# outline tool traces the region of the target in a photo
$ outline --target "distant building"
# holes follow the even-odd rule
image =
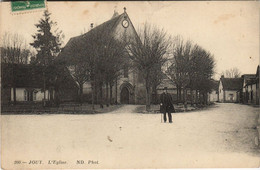
[[[223,75],[220,79],[218,89],[218,98],[219,102],[230,102],[234,103],[235,102],[239,102],[239,97],[237,93],[242,87],[242,79],[240,78],[224,78],[224,76]]]
[[[250,79],[250,81],[249,79],[244,87],[245,91],[246,91],[247,99],[248,100],[246,100],[248,104],[256,104],[256,100],[257,96],[256,98],[257,93],[256,84],[256,79]]]
[[[259,65],[257,68],[256,74],[248,74],[242,75],[243,79],[244,79],[243,86],[243,98],[242,102],[246,104],[258,104],[259,106]]]
[[[252,100],[253,95],[249,94],[249,92],[253,90],[251,88],[252,80],[253,82],[256,78],[256,74],[245,74],[241,76],[243,83],[241,90],[242,89],[241,91],[240,89],[240,101],[241,103],[245,103],[245,104],[249,103],[249,99]],[[250,95],[252,96],[249,96]]]
[[[217,102],[219,100],[218,97],[218,93],[219,81],[213,80],[213,88],[209,94],[208,95],[208,101],[211,102]]]
[[[74,97],[77,96],[78,90],[77,86],[74,81],[71,77],[69,73],[63,70],[64,76],[58,76],[56,75],[58,71],[57,69],[51,73],[51,77],[46,76],[44,81],[43,71],[45,67],[39,66],[22,64],[18,64],[2,63],[1,66],[1,80],[2,84],[1,89],[1,104],[4,105],[10,104],[15,101],[20,104],[25,103],[35,103],[43,101],[44,97],[44,88],[45,90],[45,97],[46,101],[54,101],[55,99],[64,100],[71,98],[71,100],[74,100]],[[45,88],[43,87],[45,83]],[[53,81],[55,78],[55,82]]]

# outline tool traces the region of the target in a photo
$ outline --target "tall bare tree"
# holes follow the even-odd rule
[[[0,50],[1,52],[1,62],[4,63],[11,63],[12,65],[12,73],[7,73],[7,74],[14,75],[9,77],[12,77],[13,94],[14,104],[16,103],[16,88],[15,79],[16,72],[15,74],[16,68],[16,64],[28,64],[28,57],[30,53],[29,48],[28,50],[27,45],[25,40],[22,36],[17,33],[15,33],[5,32],[1,40],[2,42],[2,46]]]
[[[214,71],[214,67],[215,65],[213,55],[205,50],[201,47],[197,45],[193,45],[190,40],[185,42],[180,36],[177,36],[174,41],[173,57],[171,61],[172,63],[167,70],[167,73],[171,79],[177,86],[177,97],[179,102],[181,99],[181,89],[183,89],[183,102],[185,107],[187,107],[187,88],[190,88],[191,96],[191,102],[193,102],[193,90],[196,90],[196,103],[198,100],[198,93],[203,94],[204,98],[199,101],[205,102],[206,94],[211,90],[212,86],[212,81],[211,81]]]
[[[187,94],[186,90],[188,83],[189,85],[189,79],[190,65],[192,46],[193,48],[191,41],[187,41],[185,42],[181,36],[177,36],[174,38],[173,45],[173,53],[171,62],[172,62],[167,71],[167,72],[169,76],[175,84],[177,88],[177,98],[178,102],[180,102],[182,97],[181,96],[181,92],[183,88],[183,96],[185,107],[187,103]]]
[[[234,68],[229,69],[222,72],[221,75],[224,75],[224,77],[229,78],[237,78],[241,76],[241,73],[238,68],[234,67]]]
[[[132,61],[134,66],[139,72],[142,77],[143,77],[146,91],[146,110],[149,111],[150,109],[151,99],[151,95],[152,79],[154,75],[154,69],[161,69],[157,66],[162,66],[165,62],[171,45],[170,40],[165,31],[161,30],[146,23],[143,29],[139,31],[138,36],[139,37],[133,37],[130,42],[127,48],[130,52],[130,57]]]
[[[4,63],[23,64],[28,64],[29,56],[31,52],[30,51],[28,48],[28,45],[22,35],[20,35],[17,33],[15,33],[5,32],[2,37],[1,42],[2,40],[1,53],[1,62]]]
[[[73,62],[70,63],[69,67],[68,67],[70,71],[72,76],[77,83],[78,83],[79,87],[79,98],[81,105],[83,101],[83,85],[89,80],[90,80],[89,68],[88,63],[84,62],[81,61],[83,60],[78,59],[74,59]]]

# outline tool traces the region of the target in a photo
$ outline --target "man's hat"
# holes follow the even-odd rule
[[[164,90],[167,90],[167,87],[164,87]]]

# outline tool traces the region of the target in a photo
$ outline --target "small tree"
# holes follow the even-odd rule
[[[138,37],[134,37],[130,42],[127,48],[129,49],[130,53],[130,57],[132,61],[134,66],[139,72],[142,77],[143,77],[146,91],[146,110],[148,111],[150,110],[151,98],[152,76],[156,76],[154,74],[154,69],[158,69],[158,66],[162,66],[165,63],[167,54],[168,54],[168,50],[170,46],[171,45],[170,40],[167,36],[166,32],[155,27],[152,28],[149,24],[145,24],[144,29],[140,31],[139,30]]]
[[[45,9],[43,16],[44,17],[40,19],[39,23],[34,25],[38,28],[36,35],[32,35],[34,42],[29,44],[37,50],[36,58],[35,59],[33,64],[37,64],[41,65],[45,67],[53,63],[54,59],[59,53],[61,48],[62,40],[64,38],[64,34],[62,32],[57,30],[59,29],[53,30],[57,23],[52,21],[50,18],[51,13],[50,13],[46,10]],[[46,93],[46,70],[44,69],[43,73],[44,85],[43,83],[44,99],[44,105],[45,107]]]
[[[204,96],[203,100],[201,99],[199,100],[204,102],[205,103],[207,101],[205,96],[206,96],[208,92],[210,92],[213,86],[212,79],[212,77],[214,73],[214,69],[215,65],[214,56],[209,52],[205,50],[201,47],[197,45],[195,45],[192,51],[191,69],[190,76],[190,86],[194,89],[196,90],[196,102],[198,102],[198,95],[197,97],[198,92]],[[200,94],[199,98],[201,96]]]

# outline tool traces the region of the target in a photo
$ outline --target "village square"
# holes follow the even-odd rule
[[[249,53],[252,63],[242,63],[245,59],[240,56],[241,63],[229,60],[225,56],[221,57],[204,42],[212,43],[209,35],[197,42],[190,37],[170,31],[179,25],[158,25],[154,22],[145,20],[139,21],[142,16],[136,16],[133,11],[134,5],[125,4],[113,5],[109,3],[110,9],[103,6],[100,15],[105,15],[107,19],[96,22],[91,19],[81,28],[81,32],[74,33],[72,23],[65,27],[63,23],[76,20],[82,20],[80,16],[73,15],[72,19],[67,21],[54,11],[59,9],[56,1],[56,7],[50,2],[48,10],[42,10],[38,18],[34,18],[31,25],[33,32],[27,32],[30,42],[19,33],[6,30],[1,32],[1,106],[2,138],[2,154],[4,162],[1,167],[13,168],[13,162],[19,160],[26,162],[25,166],[33,169],[42,168],[55,168],[56,164],[48,164],[47,161],[62,162],[58,168],[152,168],[255,167],[259,166],[260,147],[259,88],[259,53]],[[241,46],[241,54],[251,50],[259,51],[259,44],[254,44],[249,47],[246,43]],[[174,109],[162,111],[165,94],[169,94],[169,101]],[[219,39],[220,44],[225,43],[222,47],[227,54],[239,50],[223,47],[228,43]],[[254,5],[249,3],[249,9],[244,9],[244,15],[248,14],[255,21],[249,10]],[[66,27],[73,32],[72,36],[66,36]],[[78,2],[77,6],[80,12],[83,2]],[[247,31],[252,32],[251,27],[242,27]],[[81,12],[89,14],[92,10]],[[255,32],[254,36],[258,36],[259,32]],[[221,21],[215,20],[214,25]],[[242,16],[240,22],[245,22]],[[246,64],[249,67],[239,67]],[[36,164],[27,162],[41,162]],[[94,12],[99,14],[99,9]],[[36,152],[38,159],[34,157]],[[15,168],[20,168],[18,164]]]

